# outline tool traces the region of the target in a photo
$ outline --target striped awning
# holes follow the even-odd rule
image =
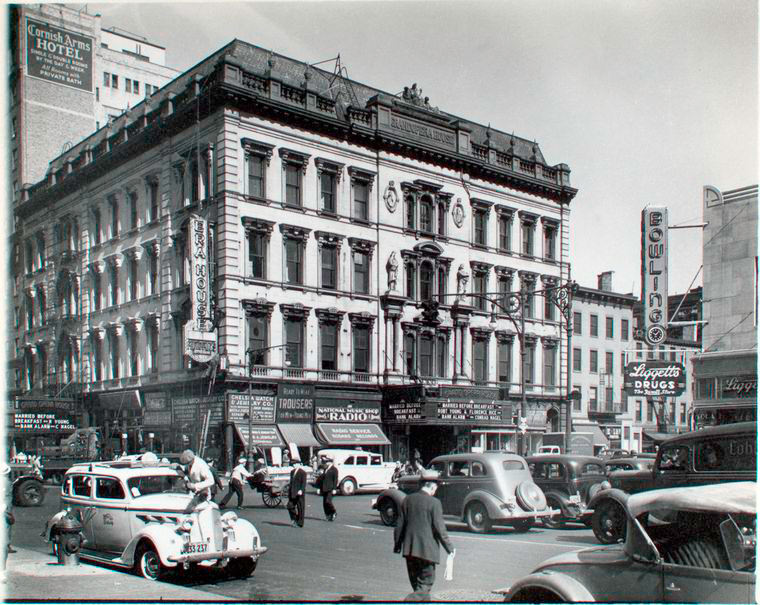
[[[284,438],[286,444],[294,443],[298,446],[303,447],[321,447],[324,445],[319,442],[312,431],[311,424],[299,423],[282,423],[277,425]]]

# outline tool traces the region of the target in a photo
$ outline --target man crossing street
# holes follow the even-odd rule
[[[296,460],[293,469],[290,474],[290,478],[287,509],[293,526],[303,527],[304,523],[305,509],[305,497],[307,474],[302,465],[300,460]]]
[[[338,484],[338,470],[334,463],[333,458],[328,455],[323,457],[327,465],[321,478],[320,491],[323,498],[323,509],[325,516],[328,521],[334,521],[337,516],[337,511],[332,501],[333,495],[337,492]]]
[[[228,487],[228,491],[220,504],[220,509],[224,509],[234,493],[237,495],[237,508],[241,510],[244,501],[243,486],[243,480],[253,475],[249,472],[248,472],[245,466],[247,462],[247,458],[240,458],[237,465],[233,469]]]

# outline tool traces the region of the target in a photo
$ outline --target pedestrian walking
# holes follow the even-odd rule
[[[237,465],[233,469],[228,487],[228,491],[220,504],[221,509],[225,508],[234,493],[237,494],[237,508],[241,510],[244,501],[243,486],[243,480],[253,475],[246,469],[247,458],[240,458]]]
[[[5,522],[5,526],[4,539],[0,548],[0,556],[2,559],[2,569],[6,570],[7,554],[17,552],[10,544],[11,540],[12,527],[15,522],[15,518],[12,511],[13,503],[13,490],[11,478],[11,467],[7,464],[2,464],[2,468],[0,472],[2,479],[2,505],[4,510]]]
[[[208,463],[209,468],[214,478],[214,484],[211,489],[211,499],[215,500],[218,492],[224,489],[224,486],[218,472],[214,459],[211,459]]]
[[[213,475],[207,463],[202,459],[194,454],[192,450],[186,449],[180,456],[180,464],[184,465],[186,478],[186,486],[194,495],[185,512],[191,512],[196,505],[211,498],[211,488],[215,483]]]
[[[303,527],[304,523],[305,509],[305,496],[307,475],[299,460],[296,460],[293,469],[290,474],[289,492],[288,493],[289,498],[287,507],[291,520],[293,526]]]
[[[440,559],[440,544],[451,556],[455,551],[446,530],[443,518],[441,502],[434,497],[438,484],[438,472],[425,469],[421,474],[421,486],[420,490],[407,496],[401,504],[397,525],[394,531],[394,552],[402,554],[406,560],[408,576],[414,592],[408,596],[406,600],[429,600],[431,590],[435,580],[435,571]]]
[[[333,497],[337,492],[338,484],[338,469],[335,467],[333,458],[329,456],[324,456],[323,459],[327,465],[320,479],[320,492],[323,498],[323,510],[327,521],[334,521],[337,516],[337,511],[332,501]]]

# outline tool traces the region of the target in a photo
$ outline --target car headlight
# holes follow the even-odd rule
[[[194,521],[192,517],[185,517],[179,521],[178,525],[176,529],[177,532],[190,532],[192,529]]]
[[[604,490],[610,489],[612,486],[610,482],[605,480],[601,482],[601,489]]]
[[[238,517],[236,513],[232,511],[229,511],[222,515],[220,519],[222,527],[225,529],[233,528],[237,521]]]

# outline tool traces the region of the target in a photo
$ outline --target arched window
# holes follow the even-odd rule
[[[434,289],[434,269],[432,263],[428,261],[426,261],[421,264],[420,271],[420,300],[432,300]]]
[[[416,268],[414,263],[410,262],[406,264],[406,294],[409,299],[416,300]]]

